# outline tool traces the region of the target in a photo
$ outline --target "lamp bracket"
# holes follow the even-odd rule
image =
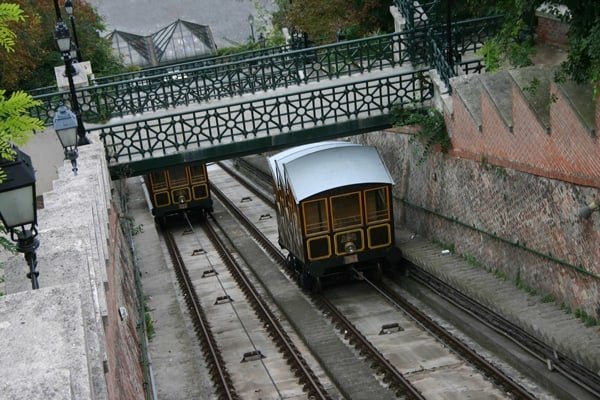
[[[17,243],[16,248],[18,252],[25,253],[34,252],[39,246],[39,241],[36,237],[38,234],[37,228],[33,226],[29,229],[22,229],[20,232],[15,229],[11,229],[11,240]]]

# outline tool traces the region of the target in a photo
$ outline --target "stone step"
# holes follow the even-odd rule
[[[543,128],[549,133],[550,129],[550,107],[552,99],[550,91],[550,84],[554,75],[554,69],[543,66],[533,66],[529,67],[511,70],[509,72],[537,119]]]
[[[589,133],[594,138],[596,128],[595,125],[595,105],[592,85],[586,84],[579,84],[570,80],[556,83],[557,87],[568,100],[583,126]]]
[[[509,131],[512,131],[513,121],[512,109],[513,105],[512,90],[513,86],[515,83],[510,73],[506,71],[502,71],[494,74],[482,74],[481,77],[482,86],[486,94],[488,95]]]
[[[453,79],[452,84],[453,89],[457,96],[461,99],[476,125],[481,132],[481,126],[482,122],[481,115],[481,102],[480,102],[482,86],[480,78],[480,75],[464,75]]]

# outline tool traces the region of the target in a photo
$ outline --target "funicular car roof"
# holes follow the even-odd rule
[[[342,141],[329,141],[294,147],[269,158],[269,164],[274,177],[279,176],[283,181],[276,184],[288,184],[297,203],[316,194],[329,190],[350,185],[371,183],[394,184],[392,179],[376,148]]]

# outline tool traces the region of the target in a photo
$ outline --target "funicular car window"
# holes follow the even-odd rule
[[[170,186],[173,187],[183,186],[188,185],[188,179],[185,166],[177,166],[169,169],[169,176]]]
[[[389,211],[387,199],[387,187],[381,187],[376,189],[366,190],[365,193],[365,198],[367,223],[385,220],[389,219]]]
[[[159,190],[163,190],[167,188],[167,181],[165,171],[159,171],[155,172],[151,172],[150,174],[152,190],[154,191]]]
[[[204,182],[206,181],[206,177],[205,168],[204,164],[199,164],[197,165],[193,165],[189,166],[191,181],[192,184]]]
[[[361,212],[360,195],[359,191],[354,193],[346,194],[338,196],[331,196],[331,209],[333,224],[333,229],[336,230],[359,225],[362,223]]]
[[[305,234],[308,235],[327,232],[329,229],[327,217],[327,212],[325,199],[318,199],[303,203],[303,213],[305,224]]]

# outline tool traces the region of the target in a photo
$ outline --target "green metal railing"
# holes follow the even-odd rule
[[[284,52],[289,50],[289,46],[278,46],[276,47],[264,48],[226,55],[209,57],[197,58],[192,60],[153,67],[145,68],[140,70],[111,75],[92,78],[89,83],[92,85],[99,85],[124,81],[172,73],[177,73],[182,71],[214,65],[235,62],[250,58],[261,57]],[[38,96],[59,93],[55,85],[29,90],[28,93],[32,96]]]
[[[349,135],[390,126],[389,112],[392,106],[398,104],[412,104],[430,99],[433,95],[433,85],[426,68],[369,80],[359,80],[346,84],[233,103],[196,110],[92,128],[89,132],[98,133],[105,146],[107,159],[113,175],[120,164],[127,164],[128,175],[138,175],[154,169],[189,161],[207,161],[247,154],[269,148],[276,148]]]
[[[410,45],[410,41],[425,35],[425,31],[406,33],[396,33],[276,54],[229,63],[161,74],[153,76],[77,89],[78,100],[85,122],[103,122],[113,117],[118,117],[186,105],[300,84],[395,67],[406,63],[425,64],[427,60],[426,48],[410,54],[404,50]],[[62,92],[34,97],[43,103],[31,110],[32,116],[42,119],[46,124],[50,124],[59,103],[70,104],[69,92]]]
[[[279,47],[262,48],[233,54],[196,59],[183,62],[142,69],[142,70],[95,78],[91,83],[99,85],[142,78],[146,78],[154,76],[180,72],[220,64],[230,63],[252,58],[262,57],[282,53],[289,50],[288,46],[277,46]]]
[[[495,34],[499,29],[503,19],[501,16],[493,16],[485,18],[474,19],[456,22],[451,24],[452,45],[450,50],[452,63],[449,62],[448,51],[448,39],[443,32],[445,28],[438,26],[433,26],[428,29],[430,64],[437,70],[450,93],[452,90],[450,83],[450,78],[461,74],[466,74],[475,72],[479,73],[484,70],[483,61],[479,58],[463,61],[463,58],[468,52],[473,54],[481,48],[485,42]]]
[[[434,0],[417,2],[413,0],[394,0],[393,4],[399,9],[406,21],[406,26],[408,30],[413,30],[425,27],[430,21],[434,19],[440,0]]]
[[[114,81],[78,89],[77,93],[79,105],[85,121],[101,123],[111,118],[206,102],[211,100],[237,96],[317,81],[390,68],[409,63],[418,66],[429,64],[438,69],[445,83],[449,86],[449,79],[458,74],[461,61],[460,54],[478,49],[496,30],[501,22],[499,16],[452,23],[454,61],[451,66],[446,58],[447,44],[440,25],[424,25],[425,28],[298,50],[277,53],[278,49],[268,49],[264,52],[276,52],[267,56],[260,51],[248,52],[216,59],[196,61],[200,67],[181,69],[176,65],[146,71],[147,76],[132,74],[118,75],[109,79]],[[65,91],[35,96],[43,104],[31,110],[32,116],[42,119],[47,125],[51,124],[54,113],[60,103],[70,105],[70,94]],[[255,55],[262,55],[258,57],[204,66],[205,62],[220,62]],[[470,71],[481,71],[482,65],[471,66]],[[419,21],[426,20],[426,14],[419,14]],[[118,80],[135,75],[134,79],[120,81]],[[414,10],[424,11],[413,6]]]
[[[427,43],[423,44],[428,48],[429,64],[436,69],[447,88],[451,92],[450,78],[461,73],[483,72],[484,66],[480,60],[472,60],[462,61],[462,56],[469,52],[474,53],[482,47],[485,41],[494,35],[499,30],[503,20],[503,16],[495,16],[451,22],[451,28],[448,32],[447,25],[441,22],[440,0],[423,1],[403,0],[394,0],[394,4],[400,11],[405,19],[407,28],[413,30],[419,28],[427,31]]]
[[[37,96],[55,93],[57,92],[57,86],[55,85],[53,86],[49,86],[33,89],[26,91],[32,96]]]
[[[464,54],[470,52],[475,52],[481,48],[485,42],[496,34],[500,29],[504,19],[502,16],[490,16],[488,17],[465,20],[452,23],[452,43],[456,53]]]

